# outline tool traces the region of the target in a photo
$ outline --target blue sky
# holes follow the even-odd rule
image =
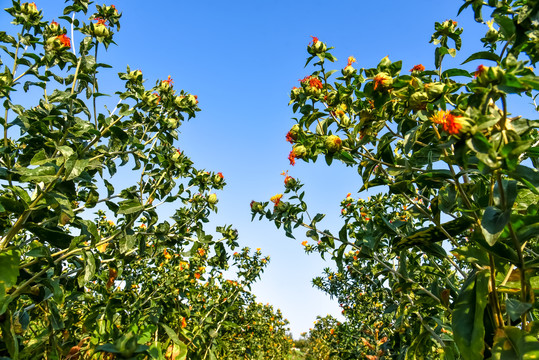
[[[373,67],[387,54],[392,61],[403,60],[403,72],[420,63],[432,70],[434,59],[434,45],[428,43],[436,22],[454,18],[464,28],[463,47],[456,60],[448,59],[445,68],[456,67],[471,53],[483,49],[479,39],[486,30],[486,25],[476,24],[469,8],[457,19],[456,14],[463,1],[397,0],[378,2],[373,1],[343,0],[336,3],[315,0],[277,1],[162,1],[118,0],[113,3],[122,14],[121,30],[114,38],[119,47],[111,46],[107,53],[101,52],[99,61],[112,64],[115,69],[102,71],[108,80],[101,84],[100,92],[111,93],[123,84],[113,78],[128,65],[133,69],[140,69],[150,85],[170,75],[174,80],[174,87],[198,95],[201,111],[196,118],[182,125],[178,147],[191,157],[197,167],[224,173],[228,186],[219,193],[219,213],[212,217],[211,227],[232,223],[239,231],[241,245],[262,249],[263,253],[271,255],[271,262],[262,278],[252,289],[260,301],[272,303],[283,311],[296,338],[311,327],[317,315],[341,314],[337,304],[311,286],[310,280],[331,264],[303,251],[304,232],[297,232],[295,240],[286,238],[282,232],[266,221],[251,221],[249,204],[252,199],[268,201],[269,197],[283,190],[283,177],[279,174],[285,170],[305,183],[306,199],[312,211],[326,213],[325,227],[337,232],[340,227],[339,202],[350,192],[357,198],[369,195],[356,193],[362,185],[357,170],[335,163],[329,168],[322,159],[314,165],[298,161],[295,167],[290,167],[287,158],[291,145],[285,142],[285,134],[294,123],[292,109],[288,105],[290,89],[313,70],[304,66],[311,35],[336,48],[333,53],[339,60],[334,66],[339,69],[345,66],[347,57],[353,55],[357,59],[356,68]],[[35,2],[44,11],[45,19],[57,19],[63,0]],[[0,21],[7,21],[7,14],[1,14]],[[467,64],[470,71],[479,64]]]

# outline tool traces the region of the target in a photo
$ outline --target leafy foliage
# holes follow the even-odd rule
[[[428,70],[420,63],[402,75],[402,62],[383,58],[375,68],[355,69],[353,56],[334,79],[335,69],[328,70],[327,64],[336,60],[330,53],[332,48],[315,38],[309,48],[308,64],[315,59],[313,72],[291,91],[292,110],[299,115],[286,138],[293,145],[289,158],[291,166],[298,160],[315,162],[321,155],[329,166],[335,159],[356,168],[362,179],[361,191],[382,188],[381,192],[367,199],[354,199],[350,193],[341,203],[343,224],[339,231],[332,232],[321,227],[322,213],[310,217],[300,181],[287,175],[284,194],[272,199],[273,209],[265,202],[252,202],[253,217],[267,218],[293,238],[293,228],[304,227],[308,240],[303,242],[308,253],[316,252],[334,260],[338,272],[326,270],[325,276],[314,280],[315,285],[340,301],[344,313],[349,344],[325,342],[325,346],[339,358],[452,359],[497,359],[534,358],[536,349],[538,308],[536,303],[538,219],[538,121],[512,115],[511,100],[515,94],[534,101],[539,87],[533,66],[539,59],[536,37],[538,8],[536,1],[465,1],[461,11],[471,6],[477,21],[482,22],[486,7],[492,10],[482,42],[486,48],[464,58],[463,63],[483,61],[472,74],[464,68],[443,69],[445,55],[456,56],[461,47],[462,28],[453,20],[436,23],[431,42],[436,46],[434,56],[435,69]],[[377,323],[383,324],[378,331],[389,339],[380,347],[361,353],[358,332]],[[314,342],[318,335],[311,334],[309,338]],[[370,345],[375,340],[364,338]]]

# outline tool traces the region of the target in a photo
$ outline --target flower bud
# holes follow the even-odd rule
[[[46,32],[51,35],[59,35],[59,34],[63,33],[63,31],[60,27],[58,23],[53,20],[46,26]]]
[[[259,202],[257,202],[253,200],[250,204],[251,210],[255,213],[263,213],[264,211],[264,206]]]
[[[426,104],[428,101],[428,96],[426,92],[420,91],[421,92],[416,92],[411,95],[409,100],[409,104],[412,109],[415,110],[421,110],[426,108]]]
[[[26,15],[34,15],[39,13],[39,11],[36,6],[35,2],[31,2],[33,3],[25,3],[21,5],[21,12]]]
[[[194,107],[198,104],[198,100],[196,95],[195,95],[190,94],[185,97],[185,101],[188,107]]]
[[[301,158],[307,155],[307,149],[302,145],[298,145],[293,147],[293,151],[295,155],[296,158]]]
[[[141,70],[134,70],[132,71],[128,71],[127,76],[128,80],[134,82],[138,82],[142,80],[142,74]]]
[[[218,172],[218,173],[214,175],[213,180],[215,184],[219,184],[223,182],[224,181],[224,177],[222,173],[220,172]]]
[[[218,202],[217,194],[213,193],[209,195],[207,200],[209,204],[214,205]]]
[[[302,89],[301,88],[293,87],[291,91],[290,97],[293,101],[294,100],[298,98],[302,91]]]
[[[170,91],[171,89],[172,91],[172,86],[171,84],[173,81],[169,74],[167,81],[165,80],[161,81],[161,82],[158,89],[161,93]]]
[[[158,94],[147,91],[143,96],[142,99],[145,104],[150,107],[155,107],[159,104],[160,98],[160,97]]]
[[[174,153],[171,157],[171,158],[174,162],[178,162],[178,159],[179,161],[181,155],[181,151],[178,149],[176,149],[176,151]]]
[[[350,65],[341,70],[343,76],[346,78],[353,76],[356,72],[356,71],[357,70]]]
[[[169,117],[164,120],[164,121],[168,128],[172,129],[176,129],[178,126],[178,119],[173,117]]]
[[[480,65],[475,72],[475,76],[478,83],[483,86],[487,86],[490,84],[496,85],[502,83],[504,79],[505,75],[505,71],[498,66],[494,67],[487,67]]]
[[[110,30],[108,28],[102,20],[99,20],[99,22],[91,25],[90,34],[97,38],[106,38],[110,36],[111,34]]]
[[[326,44],[322,42],[319,41],[317,37],[312,37],[313,41],[312,42],[312,46],[310,43],[307,49],[308,53],[312,55],[315,55],[320,54],[326,52],[327,48]]]
[[[297,184],[297,180],[292,177],[288,175],[285,178],[284,183],[286,188],[290,189],[294,188]]]
[[[374,84],[374,90],[378,90],[376,89],[383,90],[388,89],[392,86],[393,82],[393,78],[388,74],[384,72],[380,72],[373,78]]]
[[[46,40],[45,45],[45,50],[48,51],[61,51],[61,50],[70,48],[71,45],[70,38],[65,35],[66,34],[61,34],[61,35],[50,37]]]
[[[295,142],[297,140],[298,134],[300,129],[298,124],[295,124],[287,134],[286,136],[286,140],[291,143]]]
[[[342,148],[342,141],[339,136],[333,135],[329,135],[325,140],[325,146],[329,153],[334,153],[341,150]]]
[[[445,85],[442,83],[428,83],[424,85],[429,100],[434,100],[438,98],[442,95]]]

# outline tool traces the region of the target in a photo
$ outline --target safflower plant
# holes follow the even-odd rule
[[[422,358],[475,359],[531,359],[539,356],[537,291],[539,278],[537,274],[539,155],[538,121],[515,115],[520,109],[511,103],[516,95],[529,99],[533,111],[537,109],[534,101],[539,85],[534,67],[539,58],[537,43],[537,4],[533,1],[476,1],[466,0],[459,11],[471,8],[478,23],[487,9],[491,10],[491,18],[485,26],[484,49],[462,58],[462,67],[444,69],[446,55],[458,58],[463,30],[453,19],[437,23],[430,42],[435,46],[433,70],[427,68],[425,58],[407,72],[402,72],[402,62],[385,57],[373,68],[352,69],[355,57],[342,69],[328,69],[328,63],[336,61],[329,46],[309,46],[307,65],[314,61],[314,71],[302,80],[299,88],[292,90],[290,104],[298,117],[285,139],[291,143],[290,164],[315,161],[322,156],[329,166],[335,159],[356,168],[361,177],[360,192],[379,189],[380,193],[358,199],[350,194],[341,202],[343,226],[337,231],[324,230],[321,224],[324,214],[309,215],[300,179],[286,188],[279,201],[288,205],[280,210],[261,200],[252,211],[254,217],[270,219],[291,238],[298,227],[306,228],[305,251],[334,259],[336,270],[329,270],[313,284],[339,300],[343,309],[349,341],[345,344],[324,342],[323,346],[333,346],[333,358],[406,359]],[[381,343],[374,335],[388,337]]]
[[[233,321],[258,314],[266,329],[264,351],[276,357],[288,352],[287,323],[279,312],[271,307],[258,308],[250,289],[270,260],[258,250],[243,249],[232,255],[237,246],[238,232],[230,225],[218,226],[211,235],[205,226],[211,213],[217,211],[218,197],[216,193],[227,184],[222,173],[197,169],[186,153],[174,146],[179,139],[178,128],[199,111],[197,96],[179,89],[171,76],[165,76],[153,86],[145,84],[142,71],[128,68],[118,75],[124,86],[113,95],[115,105],[106,108],[98,81],[110,66],[100,61],[119,30],[122,13],[113,5],[94,5],[86,0],[68,1],[63,13],[53,19],[45,19],[39,4],[14,0],[6,10],[12,17],[13,29],[0,32],[0,96],[4,111],[0,118],[3,129],[0,152],[0,356],[6,359],[101,359],[105,358],[158,359],[196,359],[235,358],[239,351],[246,352],[258,339],[252,339],[238,349],[234,336],[243,325]],[[165,220],[158,210],[166,203],[175,203],[175,212]],[[118,181],[123,170],[135,174]],[[236,274],[231,280],[224,275],[225,270]]]

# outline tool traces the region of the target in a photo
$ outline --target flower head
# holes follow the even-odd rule
[[[224,177],[222,173],[223,172],[218,172],[217,175],[219,178],[224,179]]]
[[[277,194],[273,196],[270,199],[270,201],[274,203],[274,206],[277,206],[281,201],[282,196],[283,198],[283,194]]]
[[[421,72],[425,70],[425,68],[422,64],[418,64],[414,66],[413,67],[413,68],[408,71],[412,72],[416,71]]]
[[[358,61],[354,58],[356,57],[351,56],[349,58],[348,56],[348,61],[347,66],[351,66],[353,62],[354,63]]]
[[[461,130],[464,124],[464,120],[463,120],[462,116],[457,116],[453,114],[449,111],[444,111],[442,110],[435,113],[430,119],[433,123],[442,125],[443,130],[450,135],[454,135],[458,134]]]
[[[392,77],[385,73],[382,72],[378,74],[373,78],[374,84],[374,88],[372,89],[376,90],[378,88],[382,88],[380,89],[386,88],[392,85],[393,81]]]
[[[182,317],[181,320],[181,327],[184,328],[188,325],[187,324],[185,317]]]
[[[446,121],[443,125],[443,129],[449,134],[451,135],[455,135],[459,133],[463,126],[463,121],[461,116],[456,116],[450,113],[449,112],[446,116]]]
[[[108,26],[107,25],[107,20],[99,17],[94,18],[94,20],[97,21],[97,24],[102,25]]]
[[[310,46],[311,44],[314,45],[320,40],[316,37],[312,36],[309,36],[313,39],[312,40],[309,44]],[[34,5],[35,7],[35,4]]]
[[[301,244],[304,246],[307,246],[308,242],[306,239],[305,242],[304,240]]]
[[[197,251],[200,256],[204,256],[206,252],[205,251],[203,248],[199,248],[198,250],[197,248]]]
[[[66,34],[61,34],[56,37],[64,47],[71,47],[71,43],[70,38],[65,35]]]
[[[170,87],[172,82],[173,84],[173,80],[170,75],[169,75],[167,80],[163,80],[162,82],[163,84],[165,83],[169,85]]]
[[[474,77],[477,78],[483,74],[487,69],[482,63],[481,65],[479,65],[474,73]]]

